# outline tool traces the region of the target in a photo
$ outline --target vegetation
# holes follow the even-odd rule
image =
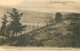
[[[76,13],[72,13],[66,14],[68,15],[64,17],[66,18],[64,19],[62,14],[59,12],[56,13],[55,18],[56,19],[50,19],[49,23],[51,24],[49,25],[47,25],[42,27],[35,30],[33,30],[27,33],[23,34],[20,33],[23,31],[25,30],[23,29],[27,26],[22,25],[20,22],[21,16],[24,14],[19,12],[14,8],[13,9],[11,13],[8,13],[10,18],[11,18],[11,21],[9,21],[7,20],[8,16],[4,14],[3,18],[1,19],[3,20],[2,25],[0,29],[0,36],[5,37],[7,38],[4,38],[0,39],[0,45],[6,45],[4,44],[9,45],[13,46],[11,45],[16,46],[46,46],[61,47],[80,47],[80,14]],[[6,24],[9,22],[10,22],[10,24]],[[67,23],[65,22],[66,20],[67,22]]]
[[[7,15],[3,15],[5,16],[1,19],[3,20],[2,25],[0,29],[0,35],[5,38],[6,38],[5,44],[6,43],[9,43],[17,41],[16,40],[16,36],[17,38],[18,34],[21,35],[21,32],[25,30],[23,29],[27,26],[22,25],[20,22],[21,17],[23,14],[24,13],[20,13],[14,8],[13,7],[12,13],[9,13],[8,11],[9,16],[11,20],[12,21],[9,21],[7,20],[8,16]],[[14,40],[15,39],[15,41],[11,41]],[[6,24],[9,23],[11,24]],[[14,37],[15,37],[15,38],[14,39]],[[2,41],[1,40],[1,42],[2,42]],[[7,41],[8,42],[6,42],[6,41]]]
[[[62,21],[62,14],[59,12],[57,12],[55,16],[55,22],[57,23]]]
[[[18,36],[16,35],[20,33],[25,30],[23,29],[27,26],[23,26],[20,22],[21,17],[23,14],[24,13],[20,13],[14,8],[13,7],[13,12],[8,14],[10,15],[10,16],[12,20],[10,23],[7,27],[7,31],[9,35],[9,36],[13,37],[14,35]]]
[[[2,20],[2,25],[0,29],[0,35],[4,37],[8,37],[8,35],[6,29],[7,25],[6,25],[8,21],[7,22],[7,17],[4,13],[3,19],[2,17],[3,22]]]

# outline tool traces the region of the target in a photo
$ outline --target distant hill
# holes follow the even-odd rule
[[[24,10],[17,10],[24,13],[21,20],[22,23],[33,23],[44,22],[48,20],[49,20],[49,19],[54,17],[54,14],[52,13],[45,13],[36,11]],[[12,8],[6,7],[4,7],[0,6],[0,17],[2,17],[4,13],[9,12],[11,12]]]
[[[40,22],[41,23],[49,20],[50,19],[55,17],[55,13],[48,13],[36,11],[26,10],[17,10],[24,13],[21,20],[22,23],[39,23]],[[12,8],[8,7],[6,7],[0,6],[0,17],[2,17],[4,13],[9,12],[13,11],[12,10]],[[61,12],[63,15],[72,13],[70,12]]]
[[[50,13],[46,13],[33,11],[25,11],[23,17],[22,16],[22,20],[24,23],[29,22],[33,23],[32,22],[34,23],[39,22],[44,22],[48,20],[53,17],[54,17],[54,14]]]

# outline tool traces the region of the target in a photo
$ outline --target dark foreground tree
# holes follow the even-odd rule
[[[71,15],[74,15],[72,17],[72,21],[71,25],[73,26],[73,30],[72,28],[74,34],[73,41],[74,39],[73,45],[76,47],[80,47],[80,14],[76,13]]]
[[[7,17],[4,13],[3,19],[2,17],[3,22],[2,20],[2,25],[0,29],[0,36],[7,37],[6,30],[6,26],[8,25],[6,25],[8,21],[7,22]]]
[[[22,18],[23,13],[19,13],[14,7],[11,14],[10,12],[9,14],[12,21],[11,20],[9,25],[8,25],[6,30],[9,35],[9,37],[17,36],[18,34],[22,34],[20,33],[25,30],[23,29],[27,26],[22,25],[20,22],[21,16]]]

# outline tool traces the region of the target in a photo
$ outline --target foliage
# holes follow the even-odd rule
[[[16,35],[20,33],[25,30],[23,29],[27,26],[25,26],[20,23],[21,15],[22,17],[23,13],[19,13],[14,7],[12,11],[14,12],[10,13],[9,12],[10,18],[13,20],[9,23],[11,24],[7,26],[7,30],[6,30],[8,33],[10,37],[11,35],[11,37],[15,35],[18,36]]]
[[[8,25],[6,25],[8,21],[7,22],[7,17],[4,13],[3,19],[2,17],[3,22],[2,20],[2,25],[0,29],[0,35],[4,37],[7,37],[6,26]]]
[[[57,23],[62,21],[62,14],[59,12],[57,12],[55,16],[55,20]]]

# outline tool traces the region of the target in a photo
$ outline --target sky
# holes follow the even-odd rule
[[[17,8],[23,10],[30,10],[34,11],[47,12],[51,13],[56,12],[76,12],[80,13],[79,9],[80,11],[80,6],[79,2],[80,2],[79,0],[0,0],[0,6],[4,6]],[[63,3],[67,2],[66,3],[66,4]]]

